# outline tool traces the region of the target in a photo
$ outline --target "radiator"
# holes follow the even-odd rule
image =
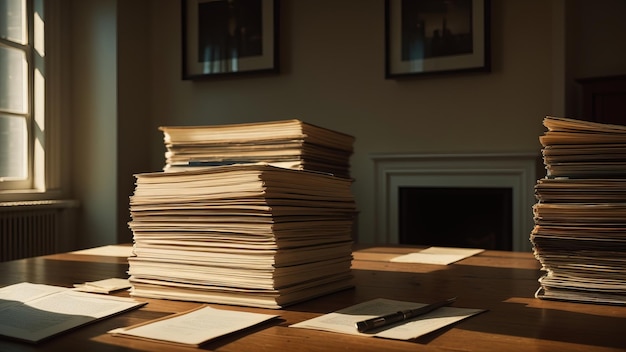
[[[63,252],[72,249],[75,240],[74,229],[74,211],[78,202],[67,200],[53,200],[49,201],[7,202],[0,203],[0,261],[4,261]]]

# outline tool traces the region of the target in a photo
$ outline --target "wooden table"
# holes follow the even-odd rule
[[[291,306],[279,311],[251,308],[213,305],[219,308],[277,314],[281,315],[281,320],[269,322],[249,331],[241,332],[209,342],[200,349],[223,351],[488,351],[626,351],[626,307],[583,304],[537,300],[533,297],[541,274],[538,263],[530,253],[487,251],[448,266],[419,264],[391,263],[389,258],[417,250],[409,247],[370,247],[355,250],[353,265],[356,282],[355,288]],[[413,341],[400,341],[348,335],[288,327],[288,325],[378,297],[426,303],[457,295],[456,307],[483,308],[488,311]],[[0,351],[190,351],[195,349],[109,336],[106,332],[112,328],[122,327],[196,307],[199,303],[145,299],[149,303],[143,308],[91,324],[53,338],[38,345],[31,345],[0,338]],[[126,276],[127,262],[123,257],[72,254],[67,253],[0,263],[0,286],[26,281],[70,287],[74,283]],[[127,291],[117,295],[128,296]]]

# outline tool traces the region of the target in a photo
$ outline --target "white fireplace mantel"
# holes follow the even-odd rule
[[[511,188],[513,196],[512,210],[513,232],[512,242],[514,251],[531,251],[529,237],[533,227],[532,207],[535,203],[534,187],[537,181],[537,171],[539,155],[535,153],[498,153],[494,154],[371,154],[375,170],[376,243],[398,244],[398,229],[398,191],[400,187],[486,187]]]

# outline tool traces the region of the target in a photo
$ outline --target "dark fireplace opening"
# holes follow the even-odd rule
[[[482,187],[399,187],[399,244],[490,249],[512,251],[512,234],[513,230],[512,209],[512,188]]]

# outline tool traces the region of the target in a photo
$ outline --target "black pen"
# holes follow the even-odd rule
[[[360,332],[365,332],[374,329],[390,325],[401,321],[405,321],[412,318],[429,313],[441,307],[449,305],[456,301],[456,297],[455,297],[423,306],[419,308],[400,311],[386,315],[365,320],[356,323],[357,330]]]

